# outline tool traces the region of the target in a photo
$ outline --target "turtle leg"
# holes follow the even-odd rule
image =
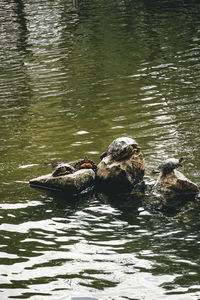
[[[100,156],[101,161],[103,158],[107,156],[107,152],[103,152]]]

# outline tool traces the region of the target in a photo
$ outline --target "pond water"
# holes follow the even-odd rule
[[[95,194],[83,195],[77,199],[69,199],[69,195],[61,196],[30,188],[27,182],[32,178],[52,171],[44,162],[55,160],[76,161],[86,154],[98,164],[100,155],[114,138],[121,136],[130,136],[136,139],[141,147],[146,163],[146,181],[151,179],[151,170],[168,157],[185,157],[183,173],[200,186],[200,31],[200,4],[198,0],[112,0],[108,1],[98,0],[1,0],[0,7],[0,163],[0,232],[1,236],[0,253],[0,299],[80,299],[111,299],[115,300],[128,299],[174,299],[179,300],[200,299],[200,206],[189,212],[191,218],[181,219],[154,211],[142,201],[131,198]]]

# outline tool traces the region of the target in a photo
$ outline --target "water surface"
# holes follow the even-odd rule
[[[183,169],[184,174],[199,185],[200,165],[200,115],[200,23],[199,19],[200,7],[199,1],[152,1],[103,1],[25,0],[2,0],[0,6],[0,168],[0,231],[1,235],[0,270],[0,299],[120,299],[181,299],[200,299],[200,271],[199,246],[200,240],[199,205],[194,209],[188,208],[187,217],[180,220],[155,211],[144,202],[128,197],[107,196],[93,193],[70,200],[69,195],[59,196],[29,188],[28,182],[31,178],[51,172],[51,167],[44,166],[44,162],[54,160],[76,161],[86,154],[98,164],[100,155],[114,138],[126,135],[135,138],[141,147],[146,163],[146,181],[151,179],[150,171],[167,157],[185,157]]]

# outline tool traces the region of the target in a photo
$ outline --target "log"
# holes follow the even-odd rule
[[[76,173],[61,176],[57,176],[55,177],[50,174],[44,175],[30,180],[29,183],[31,187],[49,190],[52,191],[59,191],[68,193],[73,194],[77,194],[90,187],[93,187],[95,182],[95,172],[91,169],[83,169],[75,172]]]

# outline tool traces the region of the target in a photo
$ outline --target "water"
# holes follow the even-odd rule
[[[199,185],[200,165],[199,151],[200,141],[199,121],[200,99],[200,23],[199,19],[200,7],[199,1],[140,1],[92,1],[2,0],[0,4],[0,155],[0,228],[1,238],[0,261],[0,299],[74,299],[114,299],[168,299],[173,300],[200,299],[200,271],[199,246],[200,240],[199,205],[194,209],[189,207],[186,216],[180,219],[155,211],[144,202],[125,196],[120,197],[95,194],[83,195],[77,199],[69,199],[69,195],[60,196],[29,188],[28,182],[31,178],[51,172],[51,167],[44,166],[44,162],[54,160],[76,161],[86,154],[98,164],[100,155],[114,138],[126,135],[133,136],[140,145],[146,161],[146,181],[151,178],[150,173],[164,158],[185,156],[183,171],[185,175]]]

